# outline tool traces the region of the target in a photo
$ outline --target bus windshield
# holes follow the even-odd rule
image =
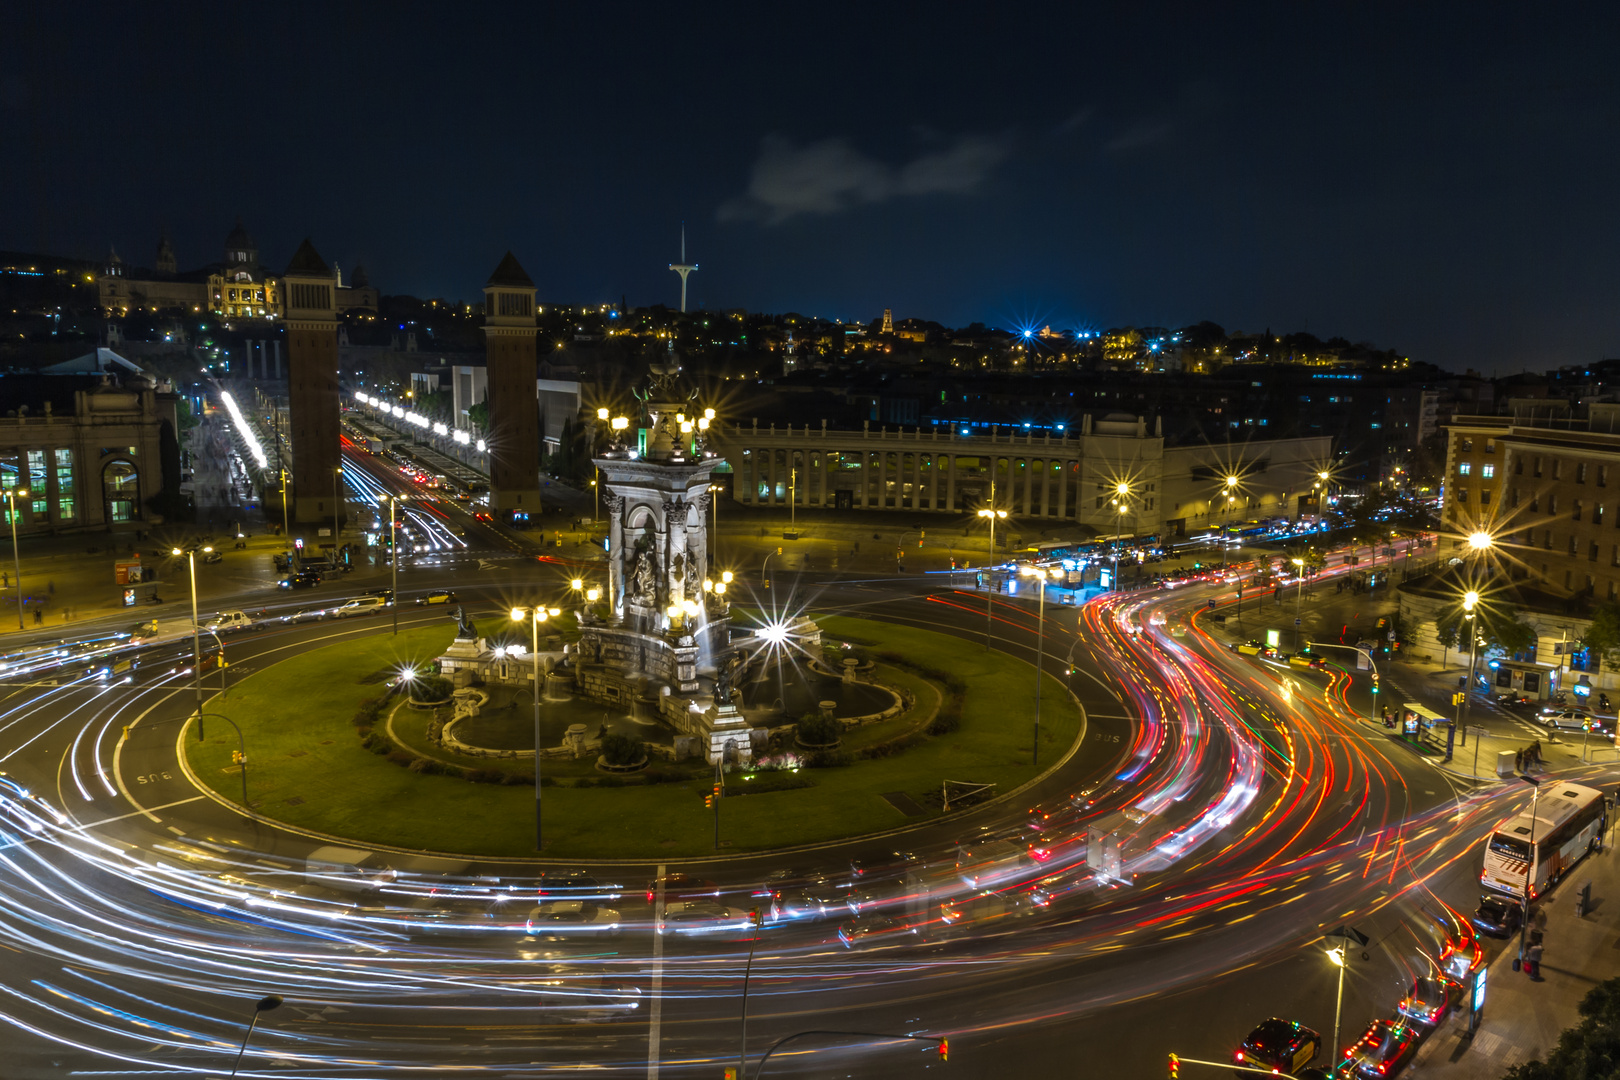
[[[1490,844],[1490,849],[1493,853],[1506,857],[1526,862],[1530,862],[1530,849],[1527,840],[1518,839],[1498,832],[1493,835]]]

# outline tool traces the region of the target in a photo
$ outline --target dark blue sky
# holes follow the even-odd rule
[[[304,235],[347,269],[362,261],[381,290],[471,299],[508,246],[551,300],[676,302],[679,223],[687,221],[693,303],[866,319],[886,308],[951,324],[1178,325],[1209,318],[1232,330],[1297,329],[1370,341],[1457,370],[1513,371],[1620,355],[1616,234],[1620,104],[1615,5],[1333,5],[1126,5],[1128,16],[1057,4],[1046,15],[986,4],[274,6],[178,15],[192,5],[29,5],[0,48],[0,247],[100,256],[112,242],[129,261],[148,263],[165,226],[185,267],[219,258],[225,233],[240,214],[271,264],[281,266]]]

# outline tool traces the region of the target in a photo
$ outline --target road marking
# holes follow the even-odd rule
[[[648,1047],[648,1080],[657,1080],[659,1074],[661,1026],[661,994],[663,939],[659,929],[665,913],[665,884],[666,864],[658,864],[657,869],[657,883],[654,914],[653,955],[653,970],[651,980]]]
[[[127,737],[127,732],[131,730],[153,711],[186,688],[176,688],[168,693],[134,719],[126,728],[126,735],[115,743],[113,759],[113,777],[121,795],[140,812],[144,813],[155,822],[161,823],[157,817],[142,808],[140,803],[135,800],[123,782],[121,774],[121,752]]]
[[[77,824],[73,826],[73,831],[82,831],[113,823],[144,814],[152,818],[153,812],[170,808],[201,800],[206,796],[199,795],[152,807],[149,811],[145,809],[139,809],[130,813],[107,818],[94,822]],[[153,820],[161,821],[154,816]]]

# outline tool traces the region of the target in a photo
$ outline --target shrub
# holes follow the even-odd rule
[[[516,772],[504,773],[500,782],[504,786],[534,786],[534,775]],[[543,782],[542,786],[550,786]]]
[[[641,739],[631,736],[616,734],[608,734],[601,740],[602,756],[607,764],[614,766],[632,766],[645,758],[645,748]]]
[[[420,702],[436,702],[448,699],[453,695],[453,685],[449,679],[435,675],[420,675],[409,683],[411,701]]]
[[[507,774],[495,769],[475,768],[467,771],[465,778],[473,783],[492,784],[501,784],[506,782]]]
[[[842,751],[821,750],[811,753],[805,760],[805,766],[813,768],[827,768],[842,767],[850,765],[854,759],[849,753]]]
[[[797,740],[805,746],[830,744],[838,741],[842,733],[842,725],[834,718],[824,717],[818,714],[811,714],[802,718],[796,725]]]
[[[384,701],[380,698],[371,698],[362,700],[351,722],[357,727],[362,728],[373,726],[379,722],[382,716]]]
[[[386,756],[388,760],[394,763],[408,768],[417,758],[412,754],[403,750],[394,749],[386,752]]]

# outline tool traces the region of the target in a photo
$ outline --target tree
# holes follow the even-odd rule
[[[1538,635],[1533,627],[1517,620],[1516,612],[1483,601],[1476,605],[1473,621],[1477,627],[1477,634],[1483,642],[1482,650],[1496,649],[1511,655],[1529,650],[1535,645]],[[1465,650],[1469,640],[1464,632],[1465,612],[1459,600],[1446,609],[1436,620],[1437,634],[1443,646],[1450,644]]]
[[[1583,646],[1596,652],[1604,663],[1612,668],[1620,667],[1620,604],[1612,601],[1598,601],[1593,606],[1591,622],[1581,640]]]
[[[481,432],[489,432],[489,420],[488,397],[486,390],[483,400],[470,406],[467,411],[470,422]]]
[[[1502,1080],[1598,1080],[1616,1075],[1615,1061],[1620,1060],[1620,979],[1611,979],[1592,988],[1578,1007],[1582,1021],[1576,1026],[1565,1030],[1545,1061],[1536,1059],[1508,1070]]]

